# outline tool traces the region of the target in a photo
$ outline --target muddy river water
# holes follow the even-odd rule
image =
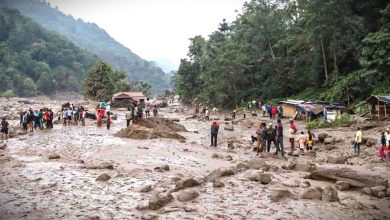
[[[188,132],[181,132],[187,141],[164,139],[138,140],[114,137],[114,134],[125,126],[124,112],[114,109],[119,118],[113,121],[111,130],[96,127],[93,121],[89,121],[86,126],[69,126],[55,125],[54,129],[45,133],[39,131],[9,139],[4,150],[0,150],[0,219],[390,219],[390,202],[389,197],[378,198],[362,194],[360,190],[338,191],[339,202],[328,202],[317,199],[301,199],[300,194],[307,188],[301,184],[307,180],[311,187],[335,186],[333,182],[306,179],[307,174],[306,170],[296,170],[282,169],[282,165],[292,160],[304,163],[323,164],[326,156],[330,154],[352,154],[350,140],[355,132],[352,128],[334,129],[326,129],[314,132],[326,132],[342,139],[331,152],[320,149],[323,145],[317,145],[318,151],[316,157],[303,156],[282,158],[270,156],[262,159],[272,166],[271,170],[261,171],[270,174],[272,181],[268,184],[248,180],[248,176],[260,171],[249,169],[218,179],[223,183],[224,187],[215,187],[212,182],[202,181],[209,173],[220,168],[228,168],[249,160],[257,159],[250,143],[250,137],[254,132],[259,121],[268,119],[259,117],[240,120],[234,127],[234,131],[223,130],[226,124],[221,120],[218,148],[210,147],[210,123],[193,119],[185,120],[192,113],[174,113],[169,109],[159,110],[163,117],[176,118],[187,128]],[[383,162],[378,161],[376,147],[364,149],[361,157],[349,157],[348,162],[351,166],[355,166],[381,173],[385,178],[390,179],[390,167]],[[178,180],[191,177],[203,183],[188,189],[198,192],[198,197],[185,203],[175,199],[181,191],[173,191]],[[159,192],[172,193],[174,199],[159,209],[155,210],[136,208],[142,204],[147,203],[151,196]],[[288,190],[292,194],[287,198],[277,202],[270,201],[270,194],[278,190]],[[97,176],[107,173],[111,178],[107,181],[96,181]],[[152,186],[150,192],[140,192],[139,188],[148,185]],[[376,137],[378,130],[366,131],[371,137]],[[170,170],[154,169],[167,164]],[[227,147],[229,141],[234,143],[233,150]],[[48,159],[54,155],[60,156],[56,159]],[[303,123],[299,121],[298,126],[304,128]]]

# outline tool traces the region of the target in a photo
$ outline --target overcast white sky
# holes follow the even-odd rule
[[[219,23],[225,18],[230,22],[234,20],[237,14],[235,10],[241,11],[242,6],[245,0],[49,0],[53,5],[57,5],[61,11],[76,18],[81,18],[85,21],[93,22],[105,30],[115,39],[143,58],[151,60],[167,59],[178,65],[181,58],[185,57],[187,53],[189,44],[189,38],[199,34],[206,37],[217,28]]]

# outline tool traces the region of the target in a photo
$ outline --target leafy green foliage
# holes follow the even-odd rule
[[[146,61],[112,38],[103,30],[93,23],[85,22],[81,19],[75,19],[70,15],[66,15],[55,8],[50,6],[46,1],[36,0],[1,0],[0,5],[17,9],[25,16],[29,17],[44,27],[57,32],[64,36],[77,46],[91,53],[95,54],[101,59],[111,64],[115,70],[126,72],[129,80],[133,81],[137,81],[141,80],[149,83],[153,88],[153,93],[162,92],[170,87],[169,80],[169,76],[166,74],[153,62]],[[58,65],[66,60],[70,62],[75,56],[68,51],[63,51],[52,58],[54,59],[61,62],[55,64]],[[40,53],[41,49],[50,46],[43,44],[37,44],[34,55],[38,60],[44,54]],[[1,28],[0,32],[3,32]]]
[[[276,99],[282,97],[307,97],[329,101],[343,102],[347,104],[359,101],[373,92],[387,93],[390,87],[389,60],[390,55],[389,10],[386,1],[370,1],[361,6],[354,1],[290,0],[253,0],[244,4],[242,13],[238,15],[236,20],[229,24],[224,20],[218,29],[209,35],[207,40],[201,36],[192,37],[187,58],[182,60],[178,71],[175,76],[175,88],[185,102],[202,102],[224,107],[237,106],[242,102],[260,97],[264,99]],[[382,16],[380,23],[378,14]],[[376,33],[369,34],[370,30]]]
[[[124,91],[141,92],[147,97],[150,97],[151,93],[151,85],[146,82],[142,81],[136,81],[131,83],[130,82],[129,89],[127,90],[121,90]]]
[[[85,95],[90,98],[98,100],[110,100],[112,95],[114,91],[114,86],[112,81],[109,77],[113,75],[111,67],[106,63],[103,61],[98,61],[88,72],[87,79],[86,77],[85,84]]]
[[[313,120],[307,123],[306,126],[307,129],[327,128],[340,127],[345,127],[349,126],[355,122],[352,117],[348,114],[344,114],[339,117],[335,119],[336,120],[330,122],[326,122],[318,120]]]
[[[96,57],[86,52],[81,50],[74,45],[57,34],[46,30],[31,20],[20,15],[18,11],[12,9],[0,8],[0,44],[0,93],[5,91],[12,90],[15,95],[26,96],[33,96],[39,93],[49,95],[56,91],[66,91],[71,90],[76,91],[80,91],[83,85],[86,70],[96,61]]]

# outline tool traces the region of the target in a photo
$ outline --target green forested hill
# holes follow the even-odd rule
[[[74,19],[71,15],[66,15],[44,1],[38,0],[1,0],[0,5],[14,8],[20,11],[22,15],[29,17],[43,26],[48,29],[53,30],[63,35],[75,44],[75,45],[92,53],[111,64],[114,69],[127,72],[130,80],[135,81],[142,80],[151,84],[154,92],[162,91],[169,88],[169,77],[158,67],[152,62],[146,61],[130,51],[130,50],[110,37],[105,31],[101,29],[95,24],[91,23],[87,23],[80,19]]]
[[[0,7],[0,93],[10,93],[12,91],[15,95],[26,96],[32,96],[39,93],[49,95],[56,91],[82,91],[84,78],[88,68],[92,66],[97,60],[96,56],[80,49],[73,44],[56,33],[45,29],[30,19],[22,16],[17,10]]]
[[[182,60],[175,80],[177,90],[187,102],[195,101],[229,106],[260,97],[264,99],[287,97],[295,97],[319,100],[336,101],[348,103],[355,102],[365,98],[371,94],[390,93],[390,6],[387,0],[366,1],[362,0],[252,0],[244,4],[243,10],[232,23],[222,22],[217,30],[209,35],[207,39],[201,36],[192,37],[189,49],[189,57]]]

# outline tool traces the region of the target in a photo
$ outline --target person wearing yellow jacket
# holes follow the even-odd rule
[[[355,154],[359,155],[360,153],[360,146],[363,140],[363,134],[360,127],[358,127],[358,131],[356,132],[355,139],[354,150]]]

